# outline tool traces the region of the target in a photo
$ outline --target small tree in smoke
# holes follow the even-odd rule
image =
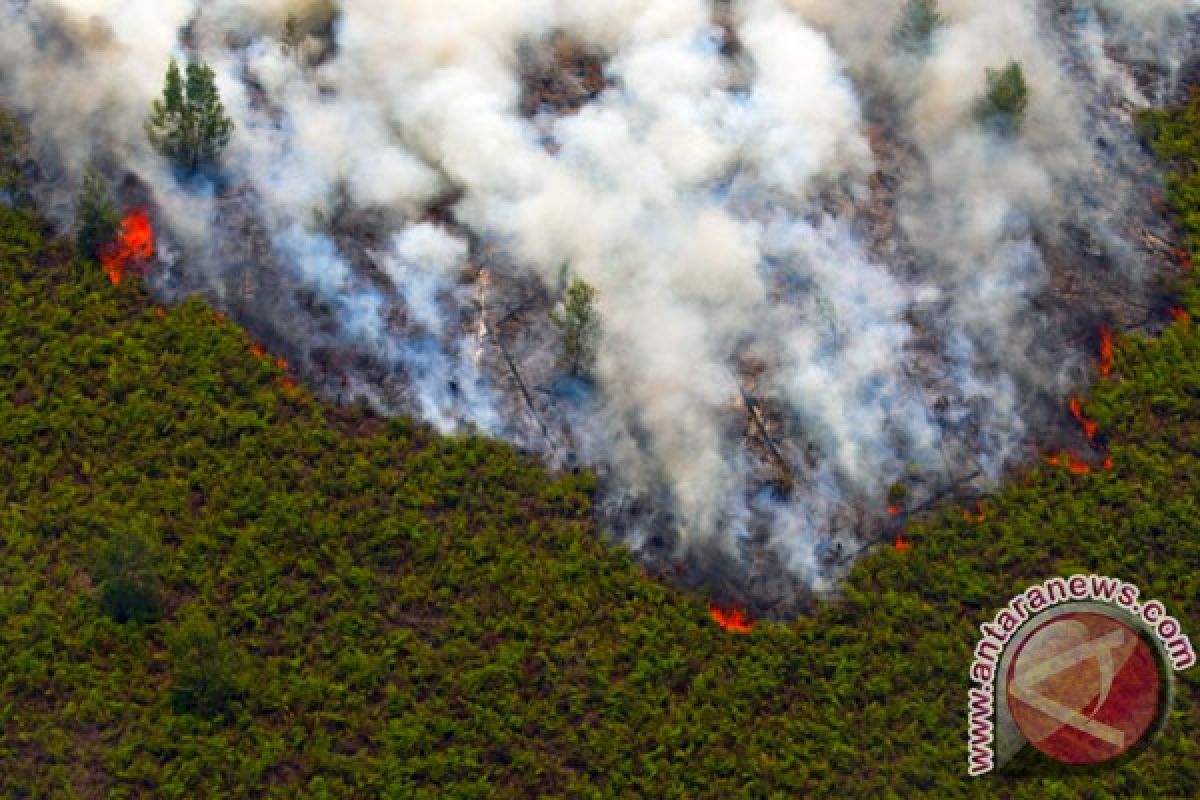
[[[162,98],[154,102],[151,115],[144,124],[147,136],[156,150],[190,173],[194,173],[203,167],[215,163],[229,142],[233,128],[233,122],[226,114],[215,84],[215,75],[212,68],[202,62],[188,62],[185,81],[176,62],[173,58],[167,69]]]
[[[1002,135],[1014,135],[1018,133],[1023,123],[1029,99],[1029,91],[1021,64],[1012,60],[1003,70],[988,69],[986,73],[986,89],[984,95],[976,101],[974,112],[976,120],[984,127]]]
[[[77,207],[76,240],[79,253],[86,258],[97,258],[100,249],[114,241],[118,234],[120,223],[120,215],[104,180],[94,165],[88,165],[84,174]]]
[[[937,29],[945,25],[945,18],[938,12],[936,0],[908,0],[900,13],[899,20],[892,36],[893,45],[902,52],[920,56],[928,54],[932,46],[932,38]]]
[[[601,318],[595,307],[596,292],[595,288],[576,277],[567,288],[562,313],[555,312],[550,316],[563,333],[564,338],[563,345],[562,363],[572,376],[588,375],[595,363],[597,346],[601,331]]]

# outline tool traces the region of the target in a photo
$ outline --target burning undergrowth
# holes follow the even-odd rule
[[[344,402],[365,400],[384,413],[415,413],[444,431],[470,429],[505,438],[562,468],[593,467],[601,478],[597,508],[606,528],[637,551],[652,571],[711,590],[721,622],[734,631],[754,617],[795,613],[828,588],[864,548],[881,541],[904,551],[903,518],[949,495],[959,495],[974,520],[984,513],[974,499],[1010,467],[1046,454],[1074,473],[1101,467],[1108,454],[1075,395],[1090,375],[1113,371],[1110,331],[1159,325],[1171,304],[1154,279],[1176,268],[1150,159],[1135,140],[1131,111],[1176,92],[1198,35],[1191,3],[940,3],[943,20],[919,52],[896,45],[898,2],[630,0],[614,3],[267,2],[8,2],[0,6],[0,100],[25,112],[48,169],[44,201],[69,219],[69,200],[51,192],[90,159],[104,165],[129,207],[147,207],[160,225],[157,265],[147,278],[166,297],[204,291],[317,389]],[[237,129],[219,172],[183,179],[147,147],[141,125],[171,54],[211,63]],[[602,328],[592,371],[565,370],[556,308],[575,279],[595,287]],[[1021,63],[1031,91],[1020,131],[1003,133],[978,121],[986,70]]]

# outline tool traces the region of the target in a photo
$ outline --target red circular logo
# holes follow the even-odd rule
[[[1115,618],[1092,612],[1072,612],[1055,618],[1039,626],[1021,644],[1011,662],[1007,677],[1007,696],[1010,713],[1021,734],[1040,751],[1059,761],[1072,764],[1093,764],[1109,760],[1130,750],[1146,736],[1158,715],[1163,688],[1156,659],[1149,645],[1131,628]]]

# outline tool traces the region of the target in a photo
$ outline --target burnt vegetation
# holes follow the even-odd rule
[[[469,436],[442,439],[409,421],[329,409],[287,381],[275,359],[257,356],[247,335],[196,299],[163,309],[133,280],[113,287],[98,266],[75,255],[13,186],[0,211],[0,659],[0,795],[8,797],[818,797],[1186,797],[1200,781],[1197,671],[1180,674],[1175,709],[1155,745],[1120,770],[1082,773],[1048,765],[1030,751],[996,777],[966,785],[963,705],[976,626],[1017,591],[1048,576],[1084,570],[1119,576],[1167,602],[1187,633],[1199,635],[1200,357],[1200,289],[1188,272],[1174,286],[1175,320],[1158,339],[1133,334],[1116,340],[1111,372],[1078,411],[1106,436],[1114,467],[1082,474],[1042,461],[969,510],[947,499],[907,522],[902,547],[885,547],[853,568],[839,599],[792,623],[760,623],[746,636],[723,632],[708,616],[706,598],[648,581],[625,551],[603,544],[590,517],[594,478],[587,473],[551,475],[500,443]],[[1194,249],[1200,232],[1200,98],[1184,108],[1142,118],[1143,134],[1170,163],[1169,201]],[[11,151],[0,151],[0,166],[20,161]]]

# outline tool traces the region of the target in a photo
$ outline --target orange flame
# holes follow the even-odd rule
[[[970,522],[978,524],[984,522],[987,517],[982,501],[976,501],[974,512],[968,509],[962,509],[963,518]]]
[[[905,553],[911,549],[912,545],[902,534],[896,537],[893,544],[895,550],[900,553]]]
[[[277,369],[286,372],[288,369],[288,362],[284,358],[280,357],[276,357],[274,362]]]
[[[1099,364],[1099,370],[1102,376],[1108,376],[1112,369],[1114,357],[1113,338],[1110,329],[1106,326],[1101,326],[1099,333],[1100,337]]]
[[[1105,458],[1103,465],[1104,470],[1108,471],[1113,469],[1115,465],[1113,457],[1110,455]]]
[[[150,260],[154,255],[154,234],[148,213],[143,209],[138,209],[129,213],[122,221],[116,241],[104,248],[100,254],[101,264],[112,285],[119,285],[127,271],[136,264]]]
[[[250,351],[253,357],[257,359],[265,359],[266,353],[264,346],[258,343],[252,343],[250,347]]]
[[[1189,323],[1191,318],[1189,312],[1185,309],[1181,307],[1175,307],[1170,310],[1170,314],[1173,320],[1182,324],[1186,324]]]
[[[1190,271],[1192,267],[1192,254],[1185,249],[1179,248],[1172,249],[1172,255],[1182,271]]]
[[[710,604],[709,611],[710,616],[722,629],[733,633],[746,634],[753,630],[754,624],[742,610],[735,607],[725,610]]]
[[[902,509],[899,505],[890,505],[885,509],[889,515],[897,515],[901,513]]]
[[[1046,455],[1045,460],[1050,464],[1056,466],[1063,467],[1073,474],[1082,476],[1090,474],[1091,470],[1091,466],[1074,453],[1069,451],[1059,453],[1053,453]]]
[[[1081,400],[1077,397],[1072,397],[1069,402],[1070,411],[1072,415],[1080,424],[1085,434],[1086,438],[1090,441],[1094,439],[1098,429],[1098,424],[1094,421],[1086,418],[1082,412],[1082,405]]]

